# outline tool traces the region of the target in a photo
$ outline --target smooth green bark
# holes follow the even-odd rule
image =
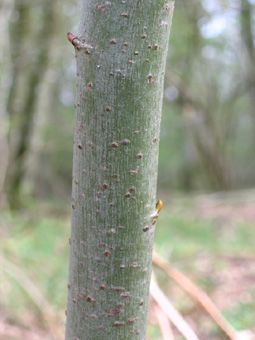
[[[72,218],[68,305],[67,312],[66,340],[127,339],[145,339],[148,309],[152,250],[155,225],[152,215],[155,214],[159,135],[162,103],[164,72],[173,7],[173,1],[156,0],[110,1],[98,3],[91,0],[86,0],[83,4],[78,40],[74,40],[77,60],[77,91],[74,148],[72,207]]]

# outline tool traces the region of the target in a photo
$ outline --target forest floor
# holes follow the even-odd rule
[[[255,232],[255,190],[203,195],[185,195],[174,194],[170,197],[160,193],[165,205],[158,219],[155,237],[155,251],[207,293],[230,324],[238,331],[249,330],[243,340],[253,339],[251,332],[255,333],[255,252],[254,248]],[[15,214],[3,212],[0,218],[0,328],[0,339],[11,340],[23,339],[38,340],[62,340],[64,332],[67,275],[68,271],[68,244],[70,224],[69,207],[61,202],[32,202],[27,209]],[[200,340],[222,340],[226,338],[206,313],[201,310],[181,288],[158,269],[154,268],[158,284],[196,333]],[[155,304],[151,303],[148,337],[151,340],[162,340],[154,310]],[[183,339],[173,327],[174,339],[179,340]]]

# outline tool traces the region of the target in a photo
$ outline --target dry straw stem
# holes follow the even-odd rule
[[[180,314],[171,303],[158,286],[155,280],[152,275],[152,277],[150,287],[150,293],[153,298],[164,312],[172,323],[176,327],[186,340],[200,340],[197,336]]]
[[[160,306],[156,304],[154,308],[157,320],[157,322],[161,331],[163,338],[163,340],[174,340],[174,338],[172,330],[171,325],[167,316],[164,312],[160,307]]]
[[[222,315],[215,305],[205,292],[198,287],[185,276],[171,265],[165,261],[161,258],[160,258],[158,254],[154,252],[152,260],[153,264],[165,271],[169,277],[173,279],[183,290],[189,294],[191,298],[205,310],[211,317],[227,337],[228,339],[233,340],[238,340],[238,334]]]

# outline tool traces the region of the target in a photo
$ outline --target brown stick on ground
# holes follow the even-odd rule
[[[160,268],[167,273],[167,275],[171,278],[185,291],[207,312],[227,337],[228,339],[233,340],[237,340],[237,332],[233,328],[226,320],[222,315],[215,305],[205,292],[203,291],[185,276],[166,261],[159,257],[154,251],[152,260],[154,265]]]

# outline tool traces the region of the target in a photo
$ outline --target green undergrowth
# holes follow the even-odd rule
[[[17,316],[18,320],[22,316],[21,312],[30,312],[33,310],[40,314],[40,305],[38,306],[36,292],[33,292],[34,285],[46,300],[57,309],[64,309],[66,304],[66,292],[68,268],[68,254],[69,248],[68,243],[70,223],[68,218],[63,213],[61,218],[58,213],[54,216],[49,211],[48,218],[43,203],[41,208],[39,205],[35,210],[23,212],[19,214],[12,215],[6,212],[1,217],[1,251],[0,255],[3,262],[3,279],[1,283],[1,289],[8,291],[0,303],[7,313],[9,317]]]
[[[191,216],[188,212],[185,217],[185,209],[184,211],[175,213],[163,211],[160,215],[157,225],[155,236],[155,246],[157,250],[165,256],[170,256],[174,260],[181,260],[183,257],[192,256],[200,252],[207,252],[218,255],[223,254],[240,255],[245,256],[254,255],[254,244],[255,230],[250,223],[238,221],[233,225],[220,226],[220,222],[218,220],[214,220]]]

